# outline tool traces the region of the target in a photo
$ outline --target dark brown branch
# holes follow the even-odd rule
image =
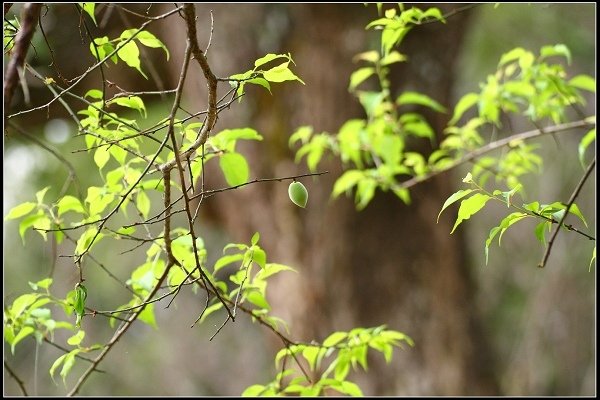
[[[548,243],[548,245],[544,254],[542,260],[538,266],[540,268],[544,268],[546,264],[550,254],[552,248],[559,231],[562,226],[564,221],[568,214],[570,209],[592,171],[594,169],[596,160],[594,159],[589,165],[573,192],[565,208],[564,213],[559,222]]]
[[[24,396],[28,396],[28,394],[23,381],[22,381],[10,367],[7,363],[5,359],[4,362],[4,367],[12,378],[16,381],[21,391]],[[5,14],[6,12],[6,4],[5,6]]]
[[[194,199],[202,196],[209,197],[217,193],[218,193],[235,189],[251,184],[262,182],[270,182],[277,181],[281,182],[287,180],[294,180],[303,177],[324,175],[330,171],[320,171],[322,172],[309,173],[291,176],[274,178],[262,178],[256,179],[237,185],[229,187],[217,189],[203,191],[198,194],[191,197],[190,199]]]
[[[32,39],[41,9],[43,3],[26,3],[23,7],[21,18],[21,28],[17,34],[12,56],[7,66],[4,81],[4,120],[6,124],[9,109],[16,86],[19,78],[19,69],[22,69],[25,62],[26,55]]]

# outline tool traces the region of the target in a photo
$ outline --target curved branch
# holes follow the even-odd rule
[[[23,67],[29,46],[34,33],[36,24],[42,7],[42,3],[26,3],[23,8],[21,19],[21,28],[17,34],[15,45],[13,49],[13,55],[9,61],[4,79],[4,120],[6,124],[8,113],[14,92],[16,88],[19,77],[19,70]],[[5,5],[5,15],[7,10]]]

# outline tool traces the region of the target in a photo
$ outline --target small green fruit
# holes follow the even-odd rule
[[[293,181],[289,186],[288,191],[290,200],[295,204],[301,208],[305,208],[308,200],[308,192],[304,185],[300,182]]]

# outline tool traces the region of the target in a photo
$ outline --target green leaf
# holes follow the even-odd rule
[[[588,226],[586,221],[577,204],[573,203],[568,211],[578,217],[584,224],[586,227]]]
[[[579,144],[578,149],[579,160],[582,166],[585,167],[584,160],[586,150],[589,146],[595,139],[596,130],[595,128],[586,133],[586,134],[582,139]]]
[[[20,296],[14,300],[10,308],[10,313],[13,319],[18,319],[24,311],[34,303],[40,296],[39,294],[29,293],[31,294],[25,294]]]
[[[468,93],[460,99],[456,106],[455,105],[454,113],[451,119],[448,124],[451,125],[455,125],[462,116],[466,111],[477,103],[479,99],[479,95],[475,93]]]
[[[126,97],[119,97],[113,100],[112,100],[110,104],[114,103],[124,107],[130,108],[139,111],[142,116],[146,119],[146,111],[145,106],[143,101],[140,97],[136,96],[130,96]]]
[[[445,113],[446,111],[445,107],[444,107],[436,101],[425,95],[420,93],[408,91],[403,93],[397,98],[396,102],[398,105],[413,104],[422,105],[430,108],[441,113]]]
[[[214,273],[215,273],[224,267],[234,262],[239,261],[243,259],[243,255],[241,254],[235,254],[231,255],[226,255],[218,259],[214,266]]]
[[[64,354],[57,359],[55,361],[49,370],[49,372],[53,380],[54,380],[54,373],[56,369],[61,364],[64,362],[69,353],[65,354]]]
[[[79,3],[79,5],[91,18],[96,26],[97,26],[97,22],[95,18],[95,3]]]
[[[106,146],[102,146],[104,147],[99,147],[95,150],[94,155],[94,161],[100,170],[104,167],[109,160],[110,158],[110,154]]]
[[[167,62],[169,59],[170,55],[168,50],[166,46],[157,38],[153,34],[149,32],[144,30],[144,31],[139,32],[136,38],[142,44],[147,47],[156,48],[161,48],[165,51]]]
[[[380,62],[381,66],[384,66],[399,62],[401,62],[407,60],[406,56],[396,51],[392,51],[387,55],[383,58],[382,58]]]
[[[364,396],[359,386],[356,384],[352,382],[348,381],[342,381],[339,386],[336,386],[335,389],[340,392],[354,397],[362,397]]]
[[[256,275],[257,279],[266,279],[271,276],[283,271],[288,271],[297,272],[296,270],[288,266],[282,264],[274,263],[266,263],[264,269],[260,270]]]
[[[595,93],[596,91],[596,83],[595,79],[587,75],[578,75],[569,80],[569,85],[574,87]]]
[[[148,78],[146,75],[141,69],[141,67],[139,55],[139,51],[138,47],[134,41],[130,41],[123,45],[119,45],[117,52],[118,57],[122,59],[127,65],[138,70],[147,80]]]
[[[84,98],[88,98],[87,97],[94,99],[98,99],[98,100],[102,99],[103,94],[101,90],[95,89],[90,89],[84,96]]]
[[[364,81],[375,73],[375,69],[372,67],[364,67],[366,68],[361,68],[353,72],[350,78],[349,90],[353,90]]]
[[[223,304],[219,301],[217,301],[217,302],[207,307],[204,311],[200,319],[199,318],[199,323],[201,323],[211,314],[219,310],[223,307]]]
[[[545,243],[545,234],[546,230],[549,232],[551,228],[552,223],[549,221],[543,221],[537,225],[534,231],[534,233],[539,242],[543,244]]]
[[[153,328],[158,329],[158,327],[155,319],[154,308],[154,303],[149,303],[151,304],[146,305],[142,312],[139,315],[139,320],[153,327]]]
[[[43,200],[47,191],[49,190],[50,186],[48,186],[36,192],[36,198],[40,206],[43,202]]]
[[[357,184],[360,180],[364,178],[365,174],[362,170],[348,170],[339,178],[335,182],[332,193],[332,197],[336,198],[342,193],[350,189]]]
[[[26,337],[33,333],[35,331],[33,327],[29,326],[24,326],[14,338],[10,344],[11,344],[11,352],[13,355],[17,344]]]
[[[283,63],[278,66],[271,69],[263,72],[263,78],[271,82],[280,83],[280,82],[296,80],[303,84],[306,84],[302,80],[293,73],[288,67],[290,61],[286,61],[288,62]]]
[[[63,366],[61,370],[60,375],[63,379],[63,383],[67,384],[66,383],[66,376],[68,375],[75,363],[75,356],[82,350],[78,349],[76,349],[72,351],[68,353],[67,353],[63,363]]]
[[[546,58],[552,56],[562,56],[566,58],[569,65],[571,64],[571,54],[567,46],[563,44],[559,44],[552,46],[543,46],[540,52],[542,58]]]
[[[91,227],[86,230],[78,240],[76,245],[75,254],[82,254],[89,247],[93,239],[97,232],[97,228]],[[96,238],[96,239],[92,246],[96,244],[103,238],[104,234],[100,233]]]
[[[589,272],[591,272],[592,265],[594,264],[594,260],[596,259],[596,247],[594,246],[591,259],[590,262],[589,268]]]
[[[243,397],[257,397],[263,395],[267,388],[266,386],[262,385],[254,384],[256,385],[252,385],[244,390],[241,395]]]
[[[259,292],[255,290],[254,290],[247,293],[246,298],[249,302],[255,305],[261,309],[270,310],[271,308],[270,304],[268,302],[264,296],[264,295]]]
[[[251,243],[253,246],[257,244],[260,238],[260,234],[257,232],[252,236],[251,241]]]
[[[356,197],[357,209],[361,210],[365,208],[374,196],[377,185],[376,181],[370,178],[367,178],[359,181],[357,186]]]
[[[288,58],[288,56],[284,54],[276,54],[270,53],[256,60],[254,64],[255,68],[257,68],[273,60],[280,58]]]
[[[81,214],[85,214],[84,208],[80,200],[72,195],[66,195],[60,199],[57,205],[58,211],[58,216],[62,215],[68,211],[75,211]]]
[[[144,191],[139,191],[136,196],[136,205],[143,217],[147,219],[151,208],[151,204],[150,200]]]
[[[437,220],[438,224],[442,212],[449,206],[455,202],[468,195],[474,191],[473,189],[468,189],[464,190],[460,190],[449,197],[445,202],[441,210],[438,215]]]
[[[85,336],[85,331],[81,330],[79,330],[76,334],[72,336],[67,340],[67,344],[71,345],[72,346],[79,346]]]
[[[317,364],[317,357],[319,353],[320,348],[318,347],[312,346],[308,346],[302,351],[302,355],[307,361],[311,370],[313,371],[316,370]]]
[[[348,335],[347,332],[335,332],[331,334],[323,341],[323,346],[327,347],[331,347],[336,345],[342,341],[342,340],[346,339]]]
[[[249,167],[245,158],[240,153],[225,153],[219,159],[219,164],[227,182],[231,186],[236,186],[248,181],[249,173]]]
[[[467,220],[473,215],[482,209],[491,197],[487,195],[481,193],[477,193],[467,199],[462,201],[458,212],[458,216],[454,226],[451,232],[451,235],[455,230],[462,222],[462,221]]]
[[[499,68],[508,63],[519,59],[527,52],[526,50],[520,47],[517,47],[502,55],[500,61],[498,65],[498,69]]]
[[[5,218],[5,220],[16,219],[28,214],[36,208],[37,204],[32,202],[25,202],[13,207]]]
[[[19,225],[19,233],[24,245],[24,237],[26,230],[32,226],[33,226],[40,220],[46,218],[44,213],[42,212],[44,211],[39,210],[37,214],[28,216],[22,220],[20,224]]]

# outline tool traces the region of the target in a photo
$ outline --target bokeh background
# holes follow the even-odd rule
[[[309,208],[300,211],[287,200],[287,184],[269,183],[221,194],[204,202],[198,228],[214,261],[226,242],[247,242],[257,230],[270,261],[293,265],[299,272],[284,274],[268,285],[275,314],[289,321],[292,338],[305,341],[322,340],[332,331],[383,324],[411,335],[417,346],[397,352],[388,366],[380,356],[369,358],[370,370],[351,375],[367,395],[487,395],[586,396],[596,394],[596,268],[588,268],[593,245],[570,233],[560,234],[546,269],[535,268],[544,251],[533,235],[534,224],[517,225],[506,234],[501,247],[492,245],[486,267],[483,248],[489,231],[507,210],[493,207],[467,221],[451,236],[455,210],[448,210],[437,225],[434,221],[444,200],[459,187],[464,171],[455,171],[414,189],[410,207],[381,192],[363,212],[355,211],[351,199],[330,200],[332,184],[342,169],[334,159],[323,162],[330,175],[304,182],[310,191]],[[376,15],[376,7],[359,4],[197,4],[199,42],[207,45],[211,30],[211,9],[214,20],[209,60],[218,77],[246,71],[263,54],[291,52],[306,86],[292,83],[275,88],[272,95],[251,88],[242,102],[221,114],[217,128],[254,126],[266,141],[240,147],[250,161],[253,177],[274,177],[306,172],[305,164],[296,165],[286,141],[297,127],[309,124],[319,131],[335,132],[346,119],[362,117],[361,108],[347,90],[354,54],[377,47],[377,35],[363,29]],[[215,314],[205,324],[189,329],[204,301],[191,291],[182,293],[171,308],[156,307],[158,330],[142,324],[134,326],[100,366],[106,373],[94,374],[83,388],[81,395],[236,396],[251,384],[269,382],[276,373],[272,360],[280,344],[272,334],[243,317],[228,326],[212,341],[208,340],[224,316]],[[540,46],[564,43],[572,51],[573,63],[567,67],[571,77],[583,72],[595,77],[595,4],[482,4],[449,18],[446,24],[432,24],[412,30],[400,51],[409,56],[409,63],[393,70],[394,90],[420,90],[451,108],[462,94],[472,91],[494,70],[502,53],[519,46],[538,53]],[[64,295],[78,279],[70,259],[55,256],[72,253],[72,247],[45,242],[31,231],[22,244],[15,220],[4,224],[4,302],[10,302],[52,271],[57,295]],[[4,139],[4,213],[20,202],[29,201],[40,188],[51,186],[46,199],[57,197],[68,172],[55,157],[10,129]],[[576,157],[582,131],[538,139],[545,162],[543,174],[526,178],[527,200],[566,201],[583,172]],[[150,27],[172,52],[168,63],[159,49],[144,52],[142,64],[150,79],[120,64],[107,69],[108,79],[129,90],[158,90],[175,87],[185,42],[185,24],[176,17]],[[54,51],[55,65],[66,79],[80,74],[93,62],[75,4],[49,4],[43,13],[44,29]],[[72,153],[84,145],[61,107],[15,119],[17,124],[70,158],[83,187],[100,183],[94,163],[85,153]],[[4,359],[23,379],[32,395],[62,395],[66,390],[59,378],[53,383],[47,371],[61,351],[28,338],[13,354],[5,344]],[[127,301],[129,293],[91,266],[87,278],[92,308],[113,309]],[[122,254],[128,243],[99,243],[96,256],[124,281],[145,256],[145,250]],[[113,38],[141,21],[113,6],[97,5],[98,32]],[[205,84],[200,71],[193,68],[184,95],[184,109],[205,109]],[[47,76],[54,76],[50,54],[38,31],[28,61]],[[590,233],[596,230],[595,178],[586,185],[577,202],[588,221]],[[31,78],[29,82],[31,105],[17,91],[13,111],[48,102],[50,94]],[[111,335],[106,319],[85,319],[86,343],[102,342]],[[168,113],[172,98],[147,98],[148,126]],[[157,15],[172,6],[167,4],[129,5],[130,10]],[[224,184],[218,169],[207,169],[207,184],[217,188]],[[93,74],[77,88],[79,94],[99,85],[100,74]],[[19,389],[5,370],[4,395],[19,395]],[[66,382],[69,389],[87,364],[79,362]],[[430,122],[440,133],[449,116],[430,116]],[[521,120],[510,122],[516,131],[533,129]],[[589,97],[585,114],[595,113],[595,97]],[[460,4],[437,5],[446,13]],[[59,333],[55,339],[64,342],[67,334]],[[20,12],[15,4],[8,14]]]

